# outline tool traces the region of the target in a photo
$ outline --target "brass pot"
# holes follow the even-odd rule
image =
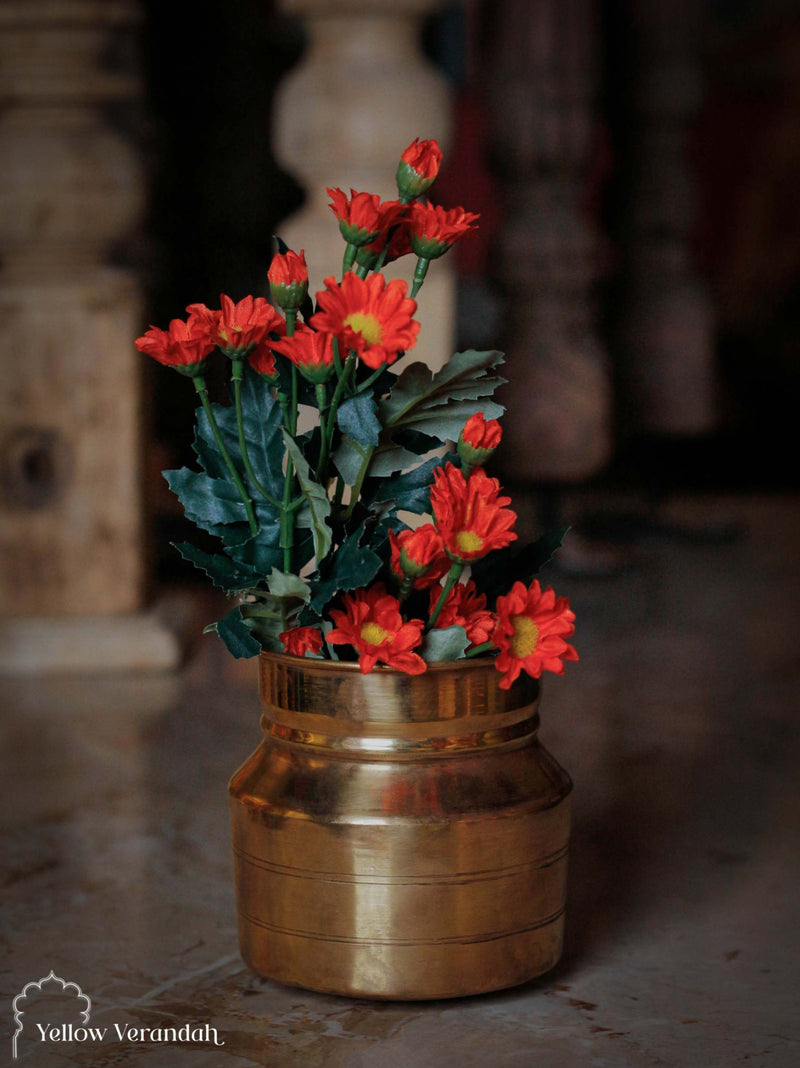
[[[413,677],[382,666],[363,676],[356,665],[262,653],[260,667],[264,741],[232,778],[230,789],[241,951],[245,962],[259,974],[286,984],[363,998],[428,999],[476,994],[522,983],[552,968],[561,954],[570,812],[571,780],[537,740],[539,682],[524,676],[504,692],[492,662],[480,659],[430,665],[426,673]]]

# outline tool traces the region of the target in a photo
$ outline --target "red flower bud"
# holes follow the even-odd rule
[[[441,150],[435,140],[420,141],[417,137],[402,153],[396,176],[397,187],[401,198],[407,202],[416,198],[429,188],[438,174],[442,158]]]
[[[299,254],[289,250],[285,253],[274,255],[268,271],[268,277],[271,293],[276,303],[285,310],[298,310],[305,300],[308,289],[308,272],[303,249]]]
[[[459,437],[457,445],[458,453],[465,468],[470,469],[483,466],[491,456],[501,441],[502,430],[497,420],[485,420],[483,413],[478,412],[467,421]]]

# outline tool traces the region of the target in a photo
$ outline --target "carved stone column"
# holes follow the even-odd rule
[[[382,199],[396,198],[394,178],[401,151],[416,137],[437,139],[446,153],[450,120],[449,95],[444,81],[421,56],[420,37],[423,16],[436,7],[436,0],[281,0],[282,11],[302,17],[309,43],[300,64],[287,77],[275,97],[275,147],[277,156],[303,187],[308,197],[302,209],[278,229],[283,240],[297,250],[304,247],[313,287],[321,289],[324,276],[340,276],[344,245],[329,207],[326,186],[378,193]],[[438,368],[452,355],[454,331],[454,282],[446,257],[433,265],[419,297],[422,330],[413,355]],[[387,277],[402,277],[410,282],[411,265],[402,261],[385,269]]]
[[[496,458],[507,480],[564,482],[585,479],[603,465],[610,452],[610,388],[605,356],[595,332],[593,289],[601,270],[599,241],[591,220],[586,217],[581,205],[595,126],[594,113],[597,73],[597,14],[595,0],[502,0],[484,7],[484,66],[490,115],[490,147],[500,187],[503,217],[493,269],[504,290],[504,339],[510,383],[499,397],[508,408],[504,423],[504,446]]]
[[[695,0],[651,0],[646,4],[630,3],[625,8],[631,24],[634,68],[629,102],[628,129],[631,157],[627,162],[630,175],[623,228],[624,283],[618,340],[623,367],[626,419],[629,430],[668,435],[696,434],[712,430],[716,422],[715,379],[713,361],[714,316],[709,292],[693,268],[691,243],[695,206],[694,182],[688,151],[691,124],[701,102],[700,53],[705,5]]]
[[[137,279],[127,271],[106,266],[110,247],[136,227],[144,201],[142,171],[135,151],[105,123],[101,108],[131,98],[139,91],[135,77],[103,69],[111,34],[131,29],[139,15],[131,0],[6,0],[0,7],[0,256],[0,349],[4,363],[0,414],[0,670],[165,665],[175,660],[175,643],[139,612],[143,602],[144,558],[140,456],[140,359],[132,343],[142,324]]]

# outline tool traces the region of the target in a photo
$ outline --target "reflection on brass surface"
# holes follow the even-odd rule
[[[457,997],[519,984],[552,968],[561,953],[571,790],[570,779],[537,740],[539,682],[524,676],[508,691],[498,689],[499,674],[490,662],[477,660],[431,665],[425,674],[411,677],[384,667],[363,676],[356,665],[262,653],[260,667],[264,741],[231,779],[230,790],[241,948],[245,961],[258,973],[284,983],[359,997],[406,999]]]

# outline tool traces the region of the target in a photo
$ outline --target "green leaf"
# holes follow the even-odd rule
[[[392,445],[387,448],[377,450],[370,465],[369,470],[370,477],[387,477],[399,471],[417,466],[420,461],[419,456],[399,445]]]
[[[267,586],[271,595],[276,598],[294,598],[306,603],[310,599],[311,593],[308,583],[295,574],[285,573],[274,567],[267,579]]]
[[[310,607],[320,617],[328,603],[338,592],[345,592],[366,586],[375,578],[383,564],[382,558],[369,546],[360,544],[365,534],[365,523],[362,524],[348,536],[331,558],[331,565],[324,577],[316,579],[313,583],[314,592]]]
[[[537,540],[519,548],[514,545],[495,551],[472,565],[471,576],[480,590],[493,598],[507,593],[515,581],[522,581],[528,586],[543,567],[551,560],[553,555],[562,544],[569,527],[548,531]]]
[[[216,623],[215,629],[235,658],[248,658],[260,653],[262,646],[252,634],[250,627],[243,617],[241,606],[237,606],[222,619]]]
[[[299,484],[309,508],[314,542],[314,553],[319,563],[326,556],[332,542],[331,530],[326,521],[331,511],[330,501],[324,487],[312,477],[309,466],[302,453],[292,437],[283,429],[283,436],[286,449],[294,464]]]
[[[241,399],[244,434],[249,458],[255,474],[263,487],[274,499],[281,500],[284,480],[283,469],[284,447],[282,437],[282,415],[279,404],[273,397],[271,388],[254,372],[246,367],[241,387]],[[236,435],[237,446],[235,456],[239,456],[237,430]],[[253,489],[254,496],[258,493]]]
[[[247,516],[245,507],[234,485],[223,478],[212,478],[205,474],[184,467],[177,470],[163,472],[164,476],[171,490],[177,495],[183,506],[187,517],[203,529],[216,533],[216,526],[246,522]]]
[[[385,427],[410,428],[434,437],[439,441],[456,440],[467,419],[480,410],[488,418],[497,418],[504,410],[501,406],[487,399],[506,380],[491,372],[503,362],[503,354],[497,351],[480,352],[468,350],[455,355],[440,371],[433,375],[424,364],[417,362],[407,367],[399,377],[390,394],[379,403],[379,419]]]
[[[236,591],[252,587],[258,582],[260,576],[249,568],[241,567],[225,555],[208,553],[188,543],[172,543],[181,556],[206,573],[214,585],[228,592]]]
[[[423,463],[413,470],[390,480],[383,480],[374,495],[374,501],[394,501],[397,507],[420,515],[429,513],[430,507],[429,491],[434,471],[448,462],[460,463],[456,454],[434,457]]]
[[[382,427],[376,415],[377,405],[373,397],[368,393],[361,393],[347,399],[339,407],[337,413],[337,423],[341,432],[363,446],[378,445]]]
[[[357,441],[345,436],[333,455],[333,463],[347,484],[352,486],[356,481],[359,475],[361,467],[368,453],[368,449],[364,449]]]
[[[422,645],[417,651],[428,662],[452,661],[462,658],[470,642],[464,627],[458,625],[439,629],[435,628],[428,632],[423,641]]]

